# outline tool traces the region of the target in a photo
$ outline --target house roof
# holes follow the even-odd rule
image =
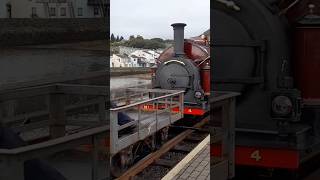
[[[115,54],[117,56],[121,58],[128,58],[128,56],[127,55]]]
[[[139,58],[139,57],[133,54],[133,55],[130,56],[133,58]]]
[[[148,54],[153,55],[151,53],[146,50],[142,51]]]

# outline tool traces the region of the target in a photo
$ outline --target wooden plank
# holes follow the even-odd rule
[[[52,85],[48,85],[46,86],[41,86],[25,88],[16,89],[0,91],[0,101],[5,101],[14,99],[18,99],[37,96],[44,95],[46,95],[54,91],[56,87],[57,86]]]
[[[13,83],[8,83],[4,85],[6,86],[0,86],[0,90],[2,93],[2,91],[18,89],[25,88],[30,88],[35,87],[52,85],[56,83],[58,83],[70,81],[76,81],[94,78],[103,77],[109,77],[109,72],[107,71],[96,71],[94,72],[87,72],[82,75],[76,74],[77,75],[73,75],[69,74],[68,76],[62,75],[58,75],[54,77],[46,78],[44,78],[37,80],[25,82]]]
[[[213,103],[215,103],[219,101],[225,100],[230,98],[235,97],[240,95],[240,93],[231,92],[227,92],[213,91],[211,94],[214,96],[211,96],[210,100],[210,104]]]
[[[98,95],[105,96],[109,95],[109,88],[108,86],[90,85],[69,84],[56,84],[57,88],[55,92],[56,93],[72,94],[85,95]]]
[[[55,146],[60,145],[64,147],[66,142],[67,143],[77,140],[80,140],[84,138],[90,137],[94,135],[98,135],[100,134],[104,136],[109,134],[109,126],[101,126],[103,127],[90,128],[92,129],[81,131],[81,132],[55,139],[51,140],[41,143],[22,147],[11,149],[0,149],[0,157],[2,157],[8,155],[18,155],[27,154],[29,155],[24,155],[28,158],[33,158],[41,156],[39,152],[40,150],[44,155],[49,154],[51,153],[46,153],[47,149]],[[90,142],[92,141],[91,137],[90,139],[89,138]],[[22,156],[18,157],[23,159]],[[62,148],[64,149],[68,149],[69,148]],[[32,155],[28,153],[30,153],[34,154]],[[32,153],[33,152],[38,152],[36,153]],[[80,143],[81,144],[84,142]]]
[[[108,96],[109,94],[108,95],[109,86],[95,85],[90,85],[68,84],[49,84],[51,85],[38,86],[23,88],[4,90],[0,91],[0,101],[5,101],[9,100],[16,99],[31,97],[50,94],[51,93],[61,93],[68,94],[89,95],[97,95]]]
[[[221,118],[221,127],[211,127],[212,144],[214,143],[221,142],[222,152],[222,162],[211,168],[211,170],[215,168],[220,170],[215,170],[214,178],[221,179],[230,179],[234,177],[235,169],[234,165],[235,159],[234,155],[235,145],[235,110],[236,106],[235,102],[236,100],[236,96],[240,95],[239,93],[221,92],[216,92],[215,97],[211,98],[211,108],[219,109],[220,114],[219,119]]]
[[[43,116],[49,115],[49,112],[46,110],[42,111],[37,111],[24,114],[14,116],[14,117],[9,118],[7,117],[2,119],[3,122],[8,123],[17,123],[17,121],[26,119],[35,118]],[[65,109],[66,111],[73,110],[80,108],[82,108],[95,105],[100,103],[101,102],[95,99],[93,100],[89,100],[85,102],[80,104],[68,105]]]

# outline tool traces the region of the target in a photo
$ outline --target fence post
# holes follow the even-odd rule
[[[98,98],[99,100],[99,106],[98,104],[99,108],[98,108],[99,110],[99,120],[101,124],[105,124],[107,123],[106,120],[106,103],[105,98],[106,97],[102,96]]]
[[[111,134],[110,145],[111,153],[117,152],[116,151],[118,148],[118,112],[116,111],[110,111],[110,136]]]
[[[50,127],[50,134],[51,138],[56,138],[61,137],[65,135],[66,125],[65,105],[65,98],[64,94],[50,94],[49,97],[49,107]]]
[[[92,139],[92,143],[93,147],[92,154],[92,180],[98,180],[98,161],[99,145],[99,138],[98,140],[97,136],[93,136]]]

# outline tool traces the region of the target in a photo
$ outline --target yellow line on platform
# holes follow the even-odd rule
[[[183,159],[170,171],[160,180],[170,180],[174,178],[191,160],[207,145],[209,144],[210,140],[210,135],[209,135],[199,144]]]

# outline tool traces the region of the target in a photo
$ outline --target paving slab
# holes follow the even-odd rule
[[[194,179],[201,180],[210,180],[210,146],[209,141],[210,137],[209,136],[204,140],[192,151],[182,160],[161,180],[190,180]]]

